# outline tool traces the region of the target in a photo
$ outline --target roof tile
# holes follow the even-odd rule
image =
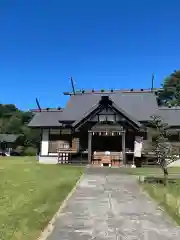
[[[129,92],[126,93],[120,92],[117,93],[113,93],[105,94],[106,93],[98,94],[84,94],[72,95],[68,101],[66,106],[62,112],[40,112],[36,113],[29,125],[31,127],[60,126],[59,121],[75,121],[79,119],[90,109],[99,102],[102,96],[109,96],[116,105],[120,108],[126,112],[138,121],[146,121],[150,120],[150,116],[155,112],[158,107],[156,97],[152,92],[146,93],[141,92],[137,93],[133,93]]]

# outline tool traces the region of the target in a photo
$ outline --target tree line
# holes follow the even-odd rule
[[[28,127],[28,122],[32,119],[33,115],[33,113],[29,111],[23,111],[19,109],[13,104],[0,104],[0,134],[18,134],[19,136],[16,141],[15,144],[16,151],[20,152],[21,154],[28,155],[35,155],[39,147],[40,139],[40,135],[38,130],[33,130]]]

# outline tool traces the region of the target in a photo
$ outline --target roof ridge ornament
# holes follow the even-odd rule
[[[99,102],[100,104],[105,105],[103,104],[107,104],[111,105],[113,101],[108,97],[110,96],[104,95],[102,96],[101,97],[101,98]]]
[[[109,94],[114,93],[112,94],[125,93],[154,93],[156,91],[160,91],[163,89],[161,88],[153,88],[153,90],[152,92],[152,88],[148,88],[132,89],[134,88],[128,89],[111,89],[107,90],[105,89],[95,90],[94,88],[90,90],[86,89],[83,89],[85,95],[86,94],[100,94],[104,93]],[[76,90],[74,94],[74,92],[65,92],[62,94],[66,95],[70,95],[68,96],[75,95],[82,95],[82,90]]]

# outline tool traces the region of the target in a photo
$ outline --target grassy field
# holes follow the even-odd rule
[[[81,167],[49,165],[40,165],[36,163],[35,158],[29,157],[16,157],[12,158],[6,157],[0,159],[0,240],[36,240],[41,231],[47,224],[58,209],[61,203],[73,187],[83,172],[83,168]]]
[[[180,224],[180,180],[176,180],[176,183],[168,183],[167,187],[161,184],[142,184],[143,189],[153,198],[157,201],[159,205],[163,207],[172,218],[176,221],[179,226]]]
[[[161,168],[159,167],[144,167],[140,168],[119,168],[119,171],[123,173],[134,175],[143,176],[163,176],[163,173]],[[180,167],[170,167],[172,168],[168,168],[169,175],[171,176],[175,175],[179,175],[180,177]]]
[[[162,184],[145,183],[141,183],[142,188],[153,198],[157,201],[159,205],[163,207],[174,220],[180,225],[180,179],[176,179],[175,183],[168,183],[167,187]],[[161,168],[138,168],[134,169],[132,168],[128,168],[130,169],[125,169],[125,172],[128,174],[142,176],[149,176],[162,177],[163,175]],[[177,168],[174,168],[173,167],[168,169],[170,179],[171,178],[175,178],[180,177],[180,168],[176,167]]]
[[[145,183],[141,183],[142,188],[153,198],[157,201],[159,205],[161,205],[176,222],[180,225],[180,167],[170,167],[172,168],[168,168],[169,176],[169,178],[174,178],[176,179],[175,183],[168,183],[167,187],[162,184]],[[123,168],[119,170],[123,173],[124,173],[132,175],[143,176],[148,176],[163,177],[163,173],[161,168],[159,167],[151,167],[153,168],[147,167],[149,168]]]

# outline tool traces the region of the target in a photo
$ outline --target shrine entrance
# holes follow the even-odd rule
[[[97,151],[103,151],[118,152],[122,151],[122,137],[121,135],[113,136],[107,136],[97,135],[93,135],[92,138],[92,152]]]
[[[73,122],[73,126],[76,132],[88,131],[88,162],[89,164],[93,163],[100,164],[106,159],[109,163],[109,165],[116,164],[126,164],[126,132],[132,131],[134,135],[134,133],[140,129],[141,124],[130,116],[122,109],[121,109],[107,96],[101,96],[101,98],[97,104],[93,105],[91,109],[86,112],[83,117],[74,123]],[[131,146],[132,144],[127,143]]]
[[[88,146],[88,155],[89,163],[98,164],[104,165],[102,164],[114,165],[112,164],[118,165],[123,164],[125,161],[125,132],[122,126],[118,124],[97,124],[89,131]]]

